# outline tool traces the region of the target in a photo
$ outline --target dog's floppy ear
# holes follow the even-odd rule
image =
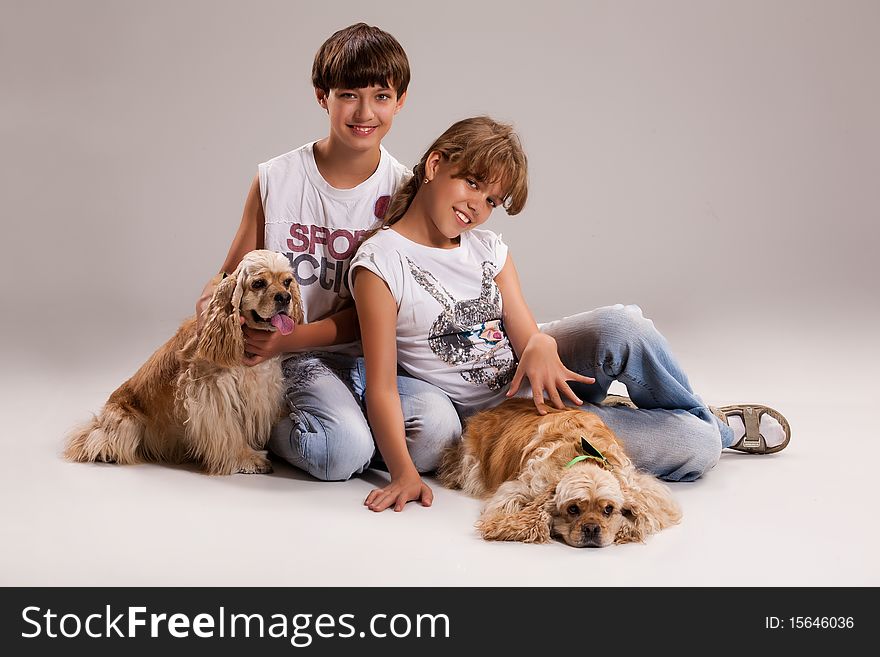
[[[232,310],[237,316],[240,312],[240,305],[244,287],[247,276],[247,268],[243,260],[229,279],[234,277],[235,283],[230,302]]]
[[[615,538],[615,543],[643,542],[648,536],[679,522],[681,518],[681,512],[668,487],[651,475],[630,469],[621,473],[618,477],[624,497],[624,504],[621,511],[625,519]]]
[[[476,526],[485,540],[516,541],[531,543],[545,543],[551,541],[551,516],[549,511],[553,502],[556,487],[546,490],[518,509],[508,512],[502,509],[493,510],[483,514]]]
[[[241,329],[239,309],[246,277],[246,269],[241,263],[234,273],[220,281],[208,306],[204,311],[204,322],[198,342],[196,357],[213,362],[221,366],[227,367],[239,364],[244,354],[244,341]]]
[[[300,288],[295,279],[288,289],[288,290],[292,298],[292,308],[291,317],[295,324],[301,324],[304,318],[304,315],[302,305],[302,300]]]

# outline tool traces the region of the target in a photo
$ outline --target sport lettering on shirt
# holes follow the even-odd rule
[[[291,262],[295,277],[300,286],[308,286],[318,283],[325,290],[332,290],[343,298],[349,298],[351,294],[347,276],[351,258],[364,238],[368,231],[364,230],[331,229],[323,226],[294,223],[290,226],[290,238],[286,241],[290,252],[286,254]],[[316,249],[331,256],[322,255],[315,257]]]
[[[292,223],[290,229],[291,238],[286,241],[291,252],[296,253],[307,252],[313,256],[317,245],[324,245],[331,256],[338,260],[350,259],[368,231],[364,230],[351,231],[341,228],[332,230],[323,226]]]
[[[332,290],[338,294],[340,298],[349,298],[351,294],[347,275],[350,264],[350,260],[334,261],[322,256],[320,260],[308,254],[303,254],[296,256],[292,253],[285,253],[290,261],[296,279],[300,286],[308,286],[319,283],[324,290]]]

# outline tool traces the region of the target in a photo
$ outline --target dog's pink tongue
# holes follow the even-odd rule
[[[287,314],[279,313],[270,318],[271,324],[283,335],[289,335],[294,329],[294,322]]]

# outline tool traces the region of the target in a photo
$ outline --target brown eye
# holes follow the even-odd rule
[[[609,516],[613,513],[614,509],[615,508],[611,505],[606,505],[603,510],[603,512],[605,516]]]
[[[567,511],[570,515],[574,516],[579,514],[580,512],[579,506],[575,504],[571,504],[567,509]]]
[[[261,279],[257,279],[250,285],[252,285],[252,289],[256,289],[255,290],[264,288],[267,284],[265,280]]]
[[[283,281],[283,285],[285,288],[289,287],[292,282],[292,278],[288,278]]]

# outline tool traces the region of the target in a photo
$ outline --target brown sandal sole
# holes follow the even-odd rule
[[[727,418],[731,415],[736,415],[742,418],[745,428],[745,435],[737,442],[728,448],[746,453],[761,454],[771,454],[776,453],[784,449],[790,441],[790,425],[783,415],[776,410],[766,406],[757,404],[739,404],[720,407],[710,407],[714,414],[725,423],[729,425]],[[785,435],[784,441],[778,445],[769,448],[760,432],[760,419],[765,413],[776,420],[783,428]]]

